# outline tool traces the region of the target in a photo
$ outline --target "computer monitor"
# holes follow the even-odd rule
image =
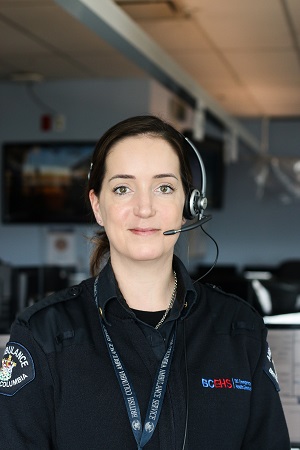
[[[293,448],[300,448],[300,313],[272,316],[265,318],[265,322],[268,329],[268,342],[271,348],[272,354],[279,380],[280,388],[280,396],[285,414],[290,436],[291,443]]]

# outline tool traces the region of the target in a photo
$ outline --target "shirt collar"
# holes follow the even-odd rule
[[[176,272],[178,281],[177,299],[171,311],[169,319],[172,320],[176,319],[181,315],[182,319],[189,313],[197,298],[197,292],[193,283],[184,265],[178,257],[174,255],[173,262],[173,267]],[[118,285],[112,268],[110,258],[107,263],[100,273],[98,278],[97,297],[97,301],[101,316],[107,323],[106,310],[107,305],[111,300],[119,298],[119,294]]]

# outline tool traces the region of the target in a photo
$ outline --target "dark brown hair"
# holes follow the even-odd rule
[[[106,159],[112,146],[124,138],[132,136],[147,135],[162,138],[170,144],[178,156],[180,164],[180,174],[186,196],[190,192],[192,185],[192,180],[190,168],[187,159],[185,149],[186,145],[184,137],[174,128],[168,123],[158,117],[150,115],[143,115],[129,118],[122,121],[113,126],[105,132],[96,145],[92,158],[90,173],[89,174],[86,194],[88,203],[89,203],[88,195],[91,189],[99,197],[106,170]],[[99,271],[101,260],[109,251],[109,242],[105,231],[101,228],[92,239],[94,246],[90,262],[90,271],[94,277]]]

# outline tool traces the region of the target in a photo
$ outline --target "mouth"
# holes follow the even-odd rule
[[[135,235],[144,236],[151,236],[159,232],[161,230],[154,228],[133,228],[128,230]]]

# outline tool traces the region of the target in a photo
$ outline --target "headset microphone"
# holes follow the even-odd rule
[[[210,215],[206,215],[208,216],[204,216],[196,222],[192,224],[187,226],[185,226],[181,227],[183,228],[170,230],[163,232],[164,235],[171,235],[186,231],[189,231],[198,227],[202,225],[208,221],[211,220],[212,216]]]
[[[183,214],[184,218],[191,220],[197,218],[197,221],[190,225],[184,226],[179,229],[169,230],[162,233],[165,235],[171,235],[176,234],[182,232],[191,230],[200,226],[211,219],[213,217],[210,215],[204,215],[204,211],[207,207],[206,188],[206,174],[204,164],[200,155],[198,151],[191,141],[187,137],[183,136],[193,150],[197,158],[200,167],[202,184],[200,191],[196,189],[192,189],[188,196],[186,197],[184,209]]]

